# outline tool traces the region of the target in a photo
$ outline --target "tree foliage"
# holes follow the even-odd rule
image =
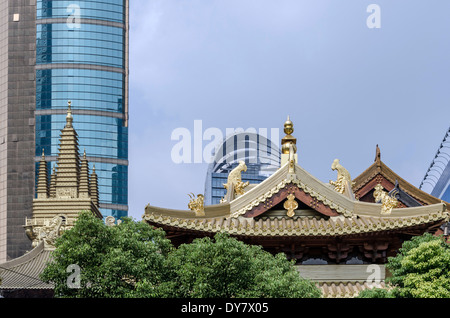
[[[364,298],[385,298],[389,297],[408,298],[450,298],[450,246],[440,237],[426,233],[421,236],[414,237],[410,240],[404,242],[397,255],[388,259],[387,267],[393,276],[387,278],[386,281],[392,288],[385,290],[376,289],[364,291],[360,293],[359,297]]]
[[[98,219],[88,212],[83,212],[79,216],[73,228],[67,231],[57,240],[56,249],[52,254],[52,259],[41,275],[42,280],[55,283],[55,296],[63,297],[134,297],[135,284],[144,279],[157,285],[166,276],[165,263],[166,256],[172,248],[170,241],[166,239],[163,231],[153,229],[143,222],[135,222],[126,217],[120,225],[110,227],[105,225],[102,220]],[[71,288],[67,281],[69,274],[66,267],[75,263],[80,269],[80,288]]]
[[[322,296],[320,290],[312,283],[302,278],[291,262],[287,260],[284,254],[273,255],[265,251],[259,246],[247,245],[223,233],[215,234],[214,239],[206,238],[196,239],[190,244],[184,244],[169,254],[168,265],[172,275],[170,280],[161,290],[161,296],[168,297],[198,298],[267,297],[282,297],[309,298]],[[145,282],[139,286],[142,290],[146,289]]]
[[[442,238],[427,233],[404,243],[397,256],[388,260],[388,268],[391,272],[392,276],[388,281],[396,287],[393,292],[398,297],[432,298],[439,297],[450,297],[450,247]]]
[[[367,289],[363,290],[358,294],[358,298],[395,298],[391,290],[389,290],[382,288],[373,288],[371,289]]]
[[[178,248],[174,248],[162,230],[153,229],[145,223],[126,219],[119,225],[109,227],[90,213],[82,212],[72,229],[66,231],[57,241],[55,250],[52,254],[52,260],[41,275],[43,281],[55,283],[55,297],[81,297],[85,298],[96,297],[102,298],[119,297],[209,297],[321,297],[320,290],[312,283],[300,277],[293,264],[287,260],[284,254],[273,255],[263,250],[260,246],[247,245],[225,234],[217,234],[214,239],[206,238],[194,240],[191,244],[183,244]],[[70,288],[67,269],[72,264],[79,266],[80,288]]]

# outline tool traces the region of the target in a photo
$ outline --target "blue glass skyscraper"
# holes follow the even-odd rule
[[[111,215],[118,218],[128,215],[128,27],[128,0],[36,0],[36,98],[35,127],[36,140],[35,151],[36,161],[40,158],[43,149],[52,169],[55,165],[60,131],[64,126],[67,103],[71,101],[74,125],[79,137],[80,152],[86,151],[91,168],[94,164],[98,177],[99,189],[100,210],[104,217]]]

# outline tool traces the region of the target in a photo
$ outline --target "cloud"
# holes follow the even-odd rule
[[[201,164],[177,165],[170,160],[170,152],[176,142],[170,140],[171,132],[178,127],[192,129],[194,120],[202,120],[204,128],[217,127],[223,131],[228,127],[281,128],[288,113],[294,122],[298,140],[300,164],[324,182],[335,177],[329,167],[334,158],[340,158],[343,164],[355,177],[372,163],[376,144],[380,144],[384,162],[418,187],[421,172],[425,173],[448,127],[450,92],[447,88],[448,82],[450,44],[445,37],[450,23],[446,17],[450,4],[441,2],[425,9],[421,1],[380,1],[382,29],[368,29],[366,23],[368,3],[349,1],[299,1],[237,0],[219,1],[135,0],[131,3],[130,24],[130,209],[140,217],[146,203],[175,208],[185,208],[188,193],[203,191],[206,166]]]

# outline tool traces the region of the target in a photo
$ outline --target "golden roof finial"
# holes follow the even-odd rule
[[[281,141],[282,147],[282,153],[284,154],[288,154],[289,152],[289,146],[291,143],[294,147],[294,153],[296,153],[296,138],[295,138],[291,135],[294,131],[294,127],[293,123],[290,119],[290,116],[288,116],[286,121],[284,124],[284,131],[286,135]]]
[[[73,117],[72,118],[71,106],[71,102],[69,99],[68,104],[68,106],[66,120],[66,127],[72,127]]]
[[[290,116],[288,115],[286,122],[284,124],[284,131],[286,135],[291,135],[294,131],[293,124],[291,120],[290,121]]]

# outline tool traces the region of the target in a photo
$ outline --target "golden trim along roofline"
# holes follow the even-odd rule
[[[250,236],[327,236],[344,235],[367,234],[378,232],[408,229],[423,225],[430,224],[432,227],[440,225],[443,221],[448,219],[448,212],[442,212],[438,210],[428,215],[424,215],[403,217],[369,217],[365,216],[351,217],[346,217],[340,216],[327,219],[303,218],[262,219],[256,220],[252,218],[228,218],[222,217],[206,219],[185,219],[169,216],[149,214],[144,216],[144,220],[150,223],[177,228],[184,230],[192,230],[201,232],[214,233],[225,231],[231,235]]]
[[[282,157],[282,166],[272,175],[242,194],[230,195],[225,202],[218,205],[202,207],[202,211],[196,211],[165,209],[147,205],[143,216],[143,220],[153,224],[184,230],[192,230],[204,232],[215,232],[224,230],[232,234],[257,236],[342,235],[414,228],[425,225],[428,229],[436,227],[449,220],[446,204],[435,199],[434,204],[417,207],[395,208],[383,214],[383,204],[362,202],[354,198],[353,193],[340,193],[331,184],[320,181],[298,165],[294,148],[295,140],[288,139],[286,143]],[[319,213],[323,214],[322,218],[310,218],[293,214],[281,217],[255,218],[272,209],[287,198],[289,194],[294,194],[297,199]],[[377,151],[377,157],[371,169],[367,169],[364,173],[371,174],[374,166],[379,173],[384,166],[380,159],[379,151]],[[393,172],[386,167],[385,172]]]
[[[294,164],[294,173],[289,173],[289,163],[287,162],[272,175],[243,195],[230,202],[230,212],[233,217],[237,217],[244,214],[269,198],[282,189],[288,184],[292,183],[311,196],[337,212],[346,216],[351,216],[354,208],[355,201],[342,194],[337,192],[330,186],[317,179],[297,164]]]
[[[289,173],[289,163],[286,163],[271,176],[242,195],[230,202],[205,207],[205,216],[195,216],[194,212],[187,210],[180,210],[160,208],[147,205],[143,219],[150,215],[157,215],[174,218],[187,219],[206,219],[222,217],[227,218],[233,218],[242,217],[246,212],[251,210],[255,207],[264,202],[289,184],[293,184],[299,187],[303,191],[345,217],[359,216],[376,217],[381,216],[382,204],[364,202],[358,201],[336,191],[328,184],[322,182],[310,174],[296,163],[294,167],[294,173]],[[437,213],[446,213],[447,208],[444,202],[425,206],[404,208],[394,208],[390,215],[384,215],[383,218],[397,218],[426,216]]]
[[[185,219],[207,219],[217,217],[228,217],[230,213],[230,204],[228,203],[205,206],[204,210],[205,215],[197,216],[194,211],[190,210],[185,210],[165,208],[153,206],[149,204],[145,207],[145,214],[141,216],[144,220],[146,215],[162,215],[170,217],[180,218]]]
[[[296,163],[295,166],[295,174],[288,173],[288,163],[287,163],[275,173],[257,186],[231,202],[230,212],[232,217],[239,217],[266,200],[278,192],[288,184],[293,183],[306,193],[342,215],[349,217],[354,214],[358,215],[377,216],[381,215],[381,204],[364,202],[350,199],[349,197],[336,191],[327,184],[322,182],[310,174]],[[446,212],[446,204],[442,202],[433,205],[407,208],[394,208],[391,213],[391,217],[412,216],[425,215],[432,211]],[[256,196],[257,198],[252,200]]]

